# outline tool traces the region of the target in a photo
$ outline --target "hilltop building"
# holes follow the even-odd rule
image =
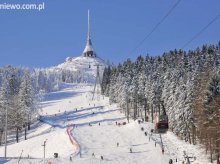
[[[93,46],[92,45],[90,31],[90,14],[88,9],[88,30],[87,35],[86,46],[83,52],[82,56],[87,57],[95,57],[93,58],[97,57],[97,55],[95,51],[94,50]]]

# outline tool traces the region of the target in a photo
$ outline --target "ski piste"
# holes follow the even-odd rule
[[[41,103],[42,108],[41,113],[41,119],[32,126],[32,130],[27,135],[27,140],[22,139],[19,143],[10,143],[8,146],[8,156],[10,160],[6,163],[17,163],[22,150],[23,152],[19,163],[43,163],[43,149],[42,144],[47,138],[46,149],[46,162],[50,161],[52,163],[98,163],[102,162],[103,163],[154,163],[167,164],[170,159],[177,160],[179,164],[185,159],[183,151],[186,151],[190,156],[195,157],[190,161],[195,161],[192,163],[208,163],[199,146],[191,145],[182,141],[170,132],[160,135],[163,139],[164,153],[162,153],[160,136],[156,133],[151,133],[151,130],[154,126],[154,124],[149,122],[137,123],[139,122],[130,120],[128,124],[124,114],[119,112],[120,111],[116,104],[110,105],[107,98],[92,101],[92,95],[93,85],[87,84],[63,84],[63,88],[59,91],[45,94],[44,99]],[[1,147],[0,149],[0,153],[3,154],[5,148]],[[58,158],[54,158],[54,153],[58,153]],[[143,133],[147,131],[147,136]],[[132,153],[130,153],[130,148],[132,148]],[[143,126],[144,131],[140,130]],[[72,161],[70,161],[70,156],[72,157]],[[126,121],[126,125],[122,124]],[[103,160],[101,160],[101,156],[103,156]],[[117,142],[119,145],[117,148]]]

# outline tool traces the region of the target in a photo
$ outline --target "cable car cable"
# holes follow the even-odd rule
[[[197,33],[195,34],[197,35],[195,35],[187,42],[183,45],[181,49],[185,48],[187,46],[194,40],[203,32],[212,24],[220,17],[220,14],[217,15],[217,16],[213,18],[210,22]]]
[[[164,21],[172,12],[177,6],[181,1],[182,0],[178,0],[172,7],[164,16],[163,18],[162,16],[162,18],[154,27],[144,38],[144,39],[139,42],[135,48],[131,51],[130,50],[129,56],[139,48],[139,46],[141,46],[145,41],[146,40],[150,37],[155,30],[160,26],[160,23],[161,25]]]

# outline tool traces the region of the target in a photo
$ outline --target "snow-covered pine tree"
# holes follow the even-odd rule
[[[22,121],[23,127],[25,127],[25,139],[26,137],[26,126],[30,131],[30,124],[32,119],[35,114],[36,116],[34,104],[35,102],[34,98],[33,89],[31,83],[31,79],[30,74],[28,70],[24,70],[24,76],[23,76],[19,90],[18,99],[18,105],[19,109],[23,116],[23,120]]]
[[[5,132],[6,128],[5,130],[6,116],[6,110],[10,109],[9,108],[8,100],[9,96],[7,91],[8,87],[8,81],[7,83],[6,79],[2,79],[1,84],[2,82],[0,90],[0,146],[2,143],[3,136],[3,132]]]
[[[217,82],[212,80],[209,84],[209,91],[206,91],[206,98],[210,104],[205,107],[203,100],[205,96],[203,92],[206,90],[206,85],[208,82],[207,78],[211,77],[214,73],[219,72],[220,52],[220,42],[216,45],[203,45],[202,48],[198,48],[194,51],[190,50],[187,52],[177,49],[165,53],[160,57],[151,56],[147,55],[144,60],[144,64],[142,64],[142,58],[139,56],[133,64],[129,59],[117,67],[114,67],[111,71],[109,89],[109,94],[110,102],[118,103],[122,109],[125,109],[126,97],[129,97],[130,101],[129,105],[132,109],[134,118],[136,118],[137,113],[137,109],[135,105],[137,101],[140,102],[144,99],[147,99],[147,106],[152,115],[153,120],[153,114],[159,107],[159,102],[163,101],[166,110],[169,118],[169,126],[172,131],[186,141],[196,144],[196,137],[202,141],[207,139],[207,127],[202,126],[208,117],[205,117],[202,111],[206,110],[211,113],[211,120],[219,120],[219,118],[215,118],[212,114],[219,110],[213,109],[213,103],[219,101],[211,101],[213,98],[213,91],[218,91]],[[210,133],[210,137],[214,136],[216,135]],[[207,71],[207,68],[214,71]],[[219,132],[217,137],[220,138]],[[141,102],[139,106],[141,110]],[[215,116],[219,116],[218,112]]]
[[[107,95],[108,97],[109,89],[110,80],[111,70],[109,65],[106,69],[106,66],[103,73],[103,76],[101,84],[101,93]]]
[[[14,68],[10,66],[9,66],[2,68],[0,76],[1,82],[0,81],[1,86],[0,95],[1,99],[0,100],[0,115],[1,119],[0,132],[4,129],[6,113],[5,111],[7,108],[8,112],[8,130],[11,134],[15,129],[16,131],[16,139],[18,143],[19,136],[19,132],[22,130],[23,126],[27,120],[27,108],[25,107],[31,107],[31,106],[35,100],[33,96],[32,79],[31,81],[30,75],[27,69],[21,68]],[[31,110],[28,112],[32,112]],[[26,106],[23,105],[26,104]]]

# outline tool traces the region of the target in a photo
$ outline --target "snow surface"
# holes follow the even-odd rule
[[[125,125],[117,126],[116,123],[127,122],[125,116],[120,111],[115,104],[109,106],[108,98],[100,97],[100,100],[91,101],[93,85],[85,84],[64,84],[61,90],[59,91],[46,94],[42,103],[40,112],[41,116],[39,126],[34,126],[31,133],[27,135],[28,140],[22,140],[18,143],[10,143],[8,147],[8,157],[28,157],[31,159],[14,159],[0,162],[1,163],[8,163],[12,164],[17,163],[44,163],[43,156],[43,148],[42,144],[46,140],[46,161],[50,161],[54,164],[59,163],[64,163],[94,164],[98,163],[131,164],[135,163],[140,164],[168,164],[169,158],[178,159],[178,163],[182,163],[183,157],[183,151],[196,158],[192,160],[192,164],[208,164],[207,158],[202,150],[199,146],[190,145],[178,139],[175,135],[170,132],[162,135],[162,139],[165,147],[165,153],[162,155],[160,138],[158,134],[151,134],[150,131],[152,127],[152,124],[147,122],[139,124],[135,121],[131,121]],[[4,146],[0,146],[0,156],[4,157]],[[58,153],[59,159],[54,159],[53,157],[54,153]],[[145,131],[149,134],[147,136],[143,135]],[[73,157],[72,161],[69,160],[70,156]],[[143,132],[140,127],[145,127]],[[132,153],[130,153],[130,148],[132,148]],[[104,160],[101,160],[101,156],[103,156]],[[117,141],[119,145],[117,148]]]
[[[96,79],[97,69],[97,65],[99,65],[99,68],[100,76],[102,76],[104,69],[104,68],[108,66],[108,65],[104,60],[99,57],[88,57],[80,56],[78,57],[67,57],[65,61],[65,62],[62,63],[56,66],[55,66],[47,68],[45,69],[50,72],[56,72],[69,71],[73,74],[71,75],[75,75],[76,79],[73,80],[74,82],[79,81],[83,83],[83,82],[90,83],[94,83]],[[101,79],[103,78],[101,77],[100,77]],[[80,79],[82,80],[79,80]]]
[[[86,57],[80,56],[78,57],[72,58],[68,57],[64,63],[62,63],[55,67],[52,67],[52,69],[61,69],[73,71],[79,72],[84,74],[89,75],[95,76],[96,75],[97,67],[96,65],[100,65],[100,71],[102,72],[107,65],[105,61],[102,59],[98,57]],[[101,72],[100,74],[102,74]]]

